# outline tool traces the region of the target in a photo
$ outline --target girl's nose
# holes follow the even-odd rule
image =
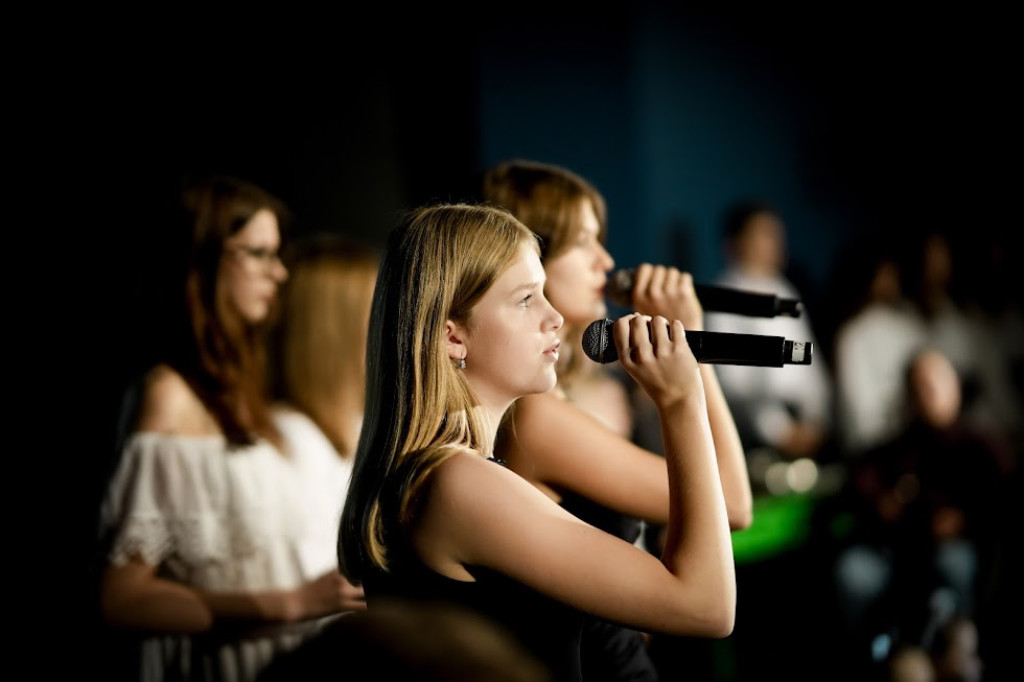
[[[609,271],[613,269],[615,264],[614,260],[603,244],[597,244],[598,254],[598,260],[604,271]]]

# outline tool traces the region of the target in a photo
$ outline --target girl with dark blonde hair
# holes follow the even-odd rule
[[[614,322],[613,335],[625,370],[647,391],[662,420],[666,454],[663,472],[671,492],[665,547],[661,559],[572,515],[493,455],[496,432],[507,410],[519,397],[551,391],[555,386],[563,317],[545,298],[546,277],[536,236],[509,212],[492,206],[434,205],[409,213],[390,236],[375,289],[368,342],[366,412],[339,535],[340,564],[348,579],[364,586],[370,610],[377,600],[400,599],[453,602],[476,610],[506,629],[561,680],[580,680],[580,632],[586,613],[648,631],[716,637],[728,636],[734,626],[736,590],[730,531],[702,377],[679,320],[628,314]]]

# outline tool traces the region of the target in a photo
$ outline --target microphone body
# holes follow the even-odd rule
[[[779,316],[800,317],[803,309],[802,301],[782,298],[772,294],[759,293],[707,285],[694,284],[694,289],[704,311],[731,313],[751,317],[765,317],[769,318]],[[635,272],[634,268],[614,271],[606,284],[606,297],[617,305],[627,308],[631,306]]]
[[[685,332],[687,342],[698,363],[775,367],[781,367],[788,364],[810,365],[812,360],[813,343],[788,340],[780,336],[758,335],[693,330]],[[618,352],[611,334],[612,319],[595,320],[585,329],[582,339],[583,350],[591,360],[604,364],[618,360]]]

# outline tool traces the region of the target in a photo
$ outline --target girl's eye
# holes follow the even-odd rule
[[[533,294],[530,294],[526,296],[520,301],[520,305],[523,307],[527,307],[533,297]]]

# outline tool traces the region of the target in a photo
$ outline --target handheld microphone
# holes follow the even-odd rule
[[[811,365],[813,343],[788,340],[780,336],[759,335],[692,330],[685,333],[688,345],[699,363],[773,367],[781,367],[786,364]],[[590,359],[605,365],[618,359],[618,352],[611,333],[612,319],[604,319],[591,322],[583,333],[582,342],[583,350]]]
[[[759,293],[707,285],[694,284],[694,288],[704,312],[717,312],[732,313],[750,317],[773,317],[777,316],[800,317],[804,306],[800,300],[781,298],[773,294]],[[605,293],[609,300],[622,307],[629,308],[632,304],[632,292],[634,283],[635,269],[624,269],[613,272],[607,283]]]

